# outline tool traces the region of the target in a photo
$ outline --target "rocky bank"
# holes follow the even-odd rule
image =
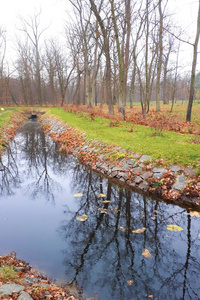
[[[140,192],[146,193],[170,202],[176,204],[183,205],[191,209],[200,210],[200,176],[195,175],[195,169],[189,166],[185,167],[177,165],[166,166],[164,159],[153,160],[151,156],[145,154],[137,153],[112,145],[106,145],[105,143],[94,140],[89,140],[84,133],[81,133],[77,130],[69,126],[53,116],[46,117],[45,114],[41,119],[46,133],[50,135],[54,140],[60,144],[60,151],[67,154],[71,154],[79,158],[80,161],[95,171],[100,173],[125,186]]]

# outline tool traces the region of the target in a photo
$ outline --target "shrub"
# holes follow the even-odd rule
[[[0,268],[0,274],[3,282],[14,281],[16,280],[17,276],[17,272],[15,271],[13,266],[2,265]]]

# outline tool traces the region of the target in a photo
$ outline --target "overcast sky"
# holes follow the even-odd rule
[[[19,30],[15,30],[20,27],[19,15],[26,19],[28,15],[29,16],[33,15],[34,10],[38,11],[40,7],[42,10],[42,22],[43,26],[50,25],[49,30],[44,33],[49,34],[54,36],[58,36],[63,32],[64,24],[67,19],[66,11],[69,10],[70,5],[68,0],[1,0],[0,19],[0,25],[3,25],[7,30],[8,45],[7,48],[11,47],[10,43],[15,37],[16,33],[19,34]],[[168,7],[170,11],[174,13],[174,17],[178,24],[179,24],[188,31],[190,37],[195,33],[196,29],[197,16],[198,8],[198,0],[168,0]],[[192,51],[186,46],[186,52],[187,59],[191,59],[192,55]]]
[[[66,12],[68,5],[68,0],[0,0],[2,2],[0,12],[0,24],[6,27],[9,33],[14,33],[15,29],[20,25],[19,15],[26,19],[28,15],[29,16],[33,15],[35,9],[37,12],[41,7],[42,13],[42,21],[46,25],[52,24],[50,27],[52,32],[56,34],[62,31],[63,29],[64,20],[66,19]]]

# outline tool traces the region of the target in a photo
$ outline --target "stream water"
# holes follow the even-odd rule
[[[39,122],[27,121],[18,132],[0,161],[0,255],[15,251],[18,258],[28,261],[30,265],[49,277],[64,283],[71,282],[79,287],[81,291],[91,297],[96,292],[100,300],[170,299],[200,299],[200,218],[191,215],[189,210],[146,197],[113,184],[108,180],[88,169],[71,156],[63,156],[59,154],[58,147],[49,136],[45,135]],[[178,225],[184,229],[181,231],[170,231],[166,229],[169,224]],[[84,223],[76,219],[84,213],[88,218]],[[141,233],[135,233],[131,231],[143,228],[147,229]],[[148,249],[149,259],[142,254],[144,249]],[[73,197],[78,193],[83,193],[82,197]],[[112,202],[103,203],[106,198]],[[106,194],[105,199],[98,194]]]

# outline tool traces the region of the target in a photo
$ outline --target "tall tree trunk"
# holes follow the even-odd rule
[[[106,98],[109,109],[109,113],[112,114],[114,114],[113,104],[112,89],[112,82],[111,78],[112,72],[111,68],[110,49],[109,38],[107,33],[107,29],[106,29],[103,21],[98,10],[94,1],[95,0],[89,0],[91,5],[91,9],[95,15],[101,29],[103,35],[104,47],[104,51],[106,59]]]
[[[156,90],[156,111],[160,111],[160,87],[161,71],[162,63],[163,45],[163,14],[161,5],[162,1],[163,0],[159,0],[158,4],[159,12],[159,18],[160,16],[159,25],[159,35],[158,58],[157,73]]]
[[[186,121],[189,121],[190,123],[191,119],[192,107],[194,98],[195,90],[195,76],[197,60],[197,51],[199,39],[200,29],[200,0],[199,1],[199,5],[197,21],[197,28],[195,41],[193,51],[193,61],[192,65],[191,78],[189,96],[189,101],[187,109]]]

